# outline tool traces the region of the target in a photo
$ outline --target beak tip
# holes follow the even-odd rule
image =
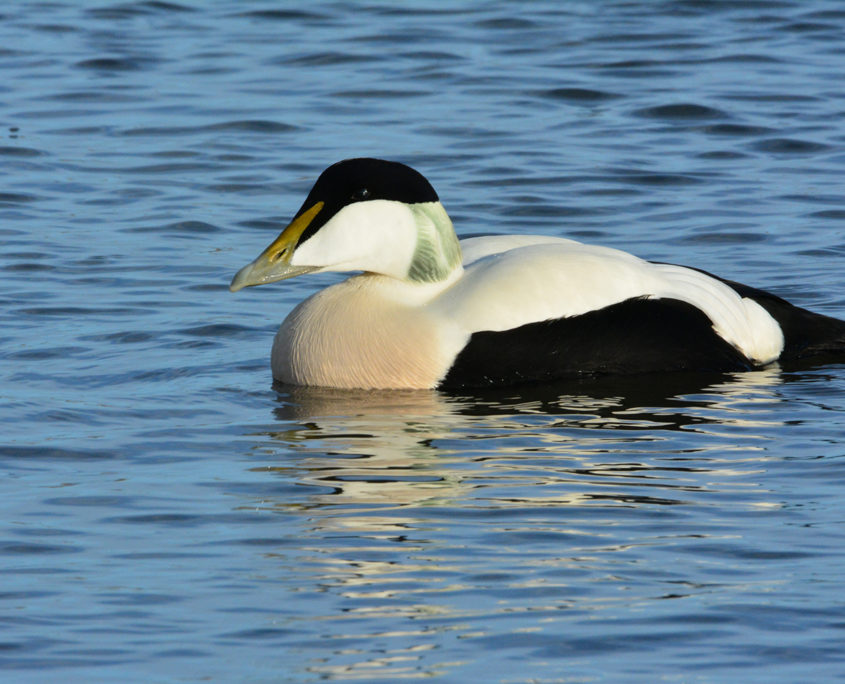
[[[232,279],[229,285],[230,292],[236,292],[250,285],[249,279],[249,275],[252,265],[250,264],[239,270]]]

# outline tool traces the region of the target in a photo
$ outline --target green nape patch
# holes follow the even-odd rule
[[[408,280],[422,282],[436,282],[444,279],[461,263],[462,257],[459,242],[451,220],[440,202],[428,202],[410,205],[416,221],[418,237],[416,246],[408,274]]]

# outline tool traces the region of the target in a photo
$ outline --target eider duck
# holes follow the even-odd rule
[[[526,235],[480,237],[459,240],[435,190],[422,174],[401,163],[360,157],[335,163],[321,174],[291,223],[258,257],[235,275],[229,288],[234,291],[314,272],[362,271],[309,297],[288,314],[275,337],[271,364],[274,378],[286,384],[361,389],[422,388],[456,389],[552,382],[585,375],[687,371],[738,371],[802,359],[845,358],[845,322],[795,307],[777,296],[688,267],[646,261],[620,250],[555,237]]]

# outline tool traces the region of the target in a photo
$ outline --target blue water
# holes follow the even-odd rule
[[[845,318],[845,7],[835,0],[719,1],[496,2],[24,2],[0,7],[0,598],[0,680],[12,682],[292,682],[427,679],[445,682],[792,682],[845,680],[845,365],[785,374],[776,369],[719,377],[618,380],[481,396],[272,388],[268,356],[275,328],[297,301],[337,278],[316,275],[230,295],[228,280],[276,236],[324,166],[348,156],[380,156],[413,164],[433,182],[461,234],[527,232],[567,236],[626,249],[650,259],[689,264],[777,293],[820,312]]]

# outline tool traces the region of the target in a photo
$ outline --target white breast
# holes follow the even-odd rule
[[[357,276],[320,291],[300,304],[285,320],[275,338],[272,354],[272,368],[275,379],[291,384],[351,388],[433,388],[445,374],[457,354],[466,343],[468,335],[459,328],[429,313],[424,303],[437,291],[434,286],[403,283],[392,278],[370,274]]]

